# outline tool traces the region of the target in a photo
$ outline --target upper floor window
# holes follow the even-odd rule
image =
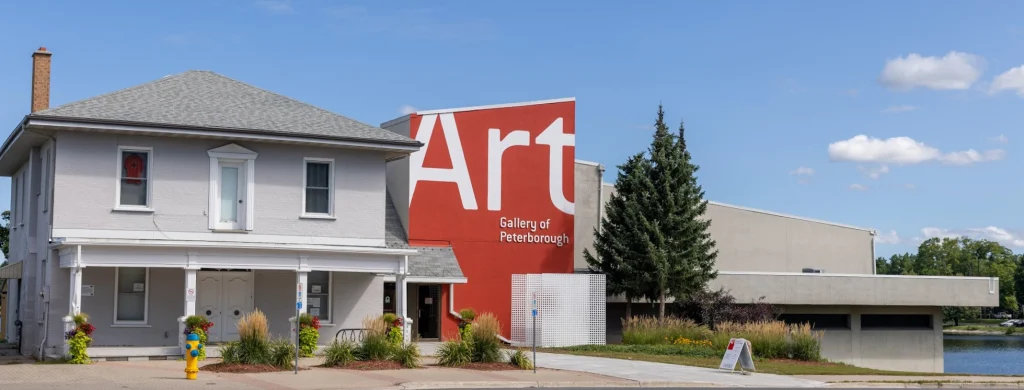
[[[134,147],[129,147],[119,147],[118,164],[117,203],[114,209],[135,210],[147,210],[151,209],[152,187],[151,179],[152,163],[152,148]]]
[[[254,164],[257,153],[234,144],[230,144],[208,151],[210,162],[210,196],[209,229],[214,230],[253,230],[253,219],[254,177]]]
[[[303,216],[310,217],[330,217],[333,213],[333,159],[307,158],[304,161]]]

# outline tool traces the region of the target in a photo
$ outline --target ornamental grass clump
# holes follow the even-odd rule
[[[356,351],[356,355],[359,360],[367,360],[382,361],[387,360],[391,357],[394,346],[388,339],[389,326],[381,316],[367,316],[362,321],[362,326],[364,330],[364,335],[362,343]]]
[[[634,317],[623,320],[623,343],[632,346],[648,346],[664,345],[668,348],[678,348],[678,350],[657,349],[658,354],[674,354],[698,356],[708,355],[710,350],[719,355],[728,347],[730,339],[741,338],[749,340],[754,357],[758,358],[775,359],[794,359],[806,361],[821,361],[821,333],[812,330],[809,324],[800,324],[788,325],[782,321],[772,320],[764,320],[741,323],[727,321],[718,323],[713,331],[690,320],[671,317],[660,320],[649,317]]]
[[[712,334],[710,329],[689,319],[673,317],[667,317],[660,320],[654,317],[641,316],[623,319],[622,323],[623,329],[623,343],[639,345],[664,344],[670,344],[679,337],[693,340],[705,340],[711,338]]]
[[[490,313],[483,313],[476,319],[472,328],[472,334],[473,362],[493,363],[501,361],[501,350],[503,345],[499,337],[501,330],[500,324],[496,317]]]
[[[221,349],[222,363],[229,364],[256,365],[270,365],[283,370],[292,369],[295,352],[295,346],[286,339],[271,340],[266,316],[258,309],[243,315],[236,323],[239,339],[225,344]]]
[[[355,351],[357,346],[354,342],[346,340],[340,341],[336,340],[324,349],[324,361],[323,365],[328,366],[346,366],[357,360],[354,351]]]

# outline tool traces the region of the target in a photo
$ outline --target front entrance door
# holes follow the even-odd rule
[[[236,323],[241,316],[253,310],[252,272],[226,271],[198,271],[197,276],[197,314],[204,315],[215,324],[210,330],[208,337],[209,342],[233,341],[238,339]]]
[[[419,335],[420,339],[435,339],[439,338],[439,333],[440,285],[419,285],[418,290],[417,304],[418,317],[417,321],[418,325]]]

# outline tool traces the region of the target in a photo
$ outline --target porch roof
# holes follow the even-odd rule
[[[20,262],[11,263],[0,268],[0,279],[22,279],[22,262],[18,261]]]
[[[392,198],[389,193],[386,197],[386,212],[385,235],[386,247],[396,249],[416,249],[420,254],[408,256],[408,276],[413,279],[428,282],[435,280],[439,282],[450,283],[455,280],[465,284],[465,277],[460,267],[456,256],[450,245],[437,247],[419,246],[410,246],[403,226]]]

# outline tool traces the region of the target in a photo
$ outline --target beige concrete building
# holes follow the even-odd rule
[[[941,306],[998,307],[998,278],[906,276],[876,275],[874,267],[874,230],[713,202],[709,202],[707,216],[712,222],[710,230],[719,252],[716,263],[719,275],[709,286],[714,289],[725,287],[740,302],[752,302],[761,298],[783,309],[782,319],[788,322],[811,322],[815,329],[823,332],[822,351],[826,359],[864,367],[891,370],[923,372],[944,372]],[[600,181],[603,167],[595,163],[576,161],[576,247],[575,268],[581,272],[588,268],[581,252],[593,245],[593,231],[601,217],[603,206],[614,192],[614,186]],[[609,297],[609,341],[620,337],[624,303],[622,297]]]

